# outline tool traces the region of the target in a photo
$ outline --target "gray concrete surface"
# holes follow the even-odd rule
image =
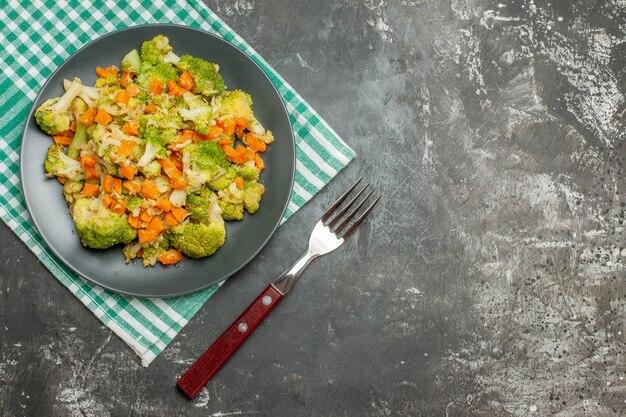
[[[624,90],[626,86],[626,6],[623,1],[468,0],[208,1],[209,5],[262,54],[358,152],[358,157],[330,186],[284,225],[258,258],[222,288],[148,369],[141,368],[135,355],[80,304],[37,260],[5,226],[0,227],[0,402],[3,416],[448,416],[626,416],[625,246],[624,241]],[[284,302],[193,403],[176,393],[173,381],[216,338],[250,300],[303,249],[313,220],[341,189],[362,174],[386,194],[380,206],[355,239],[333,255],[318,260]]]

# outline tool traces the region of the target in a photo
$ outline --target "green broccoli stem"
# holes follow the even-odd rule
[[[80,151],[81,146],[87,141],[87,126],[78,119],[76,122],[76,130],[74,134],[73,138],[68,148],[67,155],[71,158],[78,159]]]

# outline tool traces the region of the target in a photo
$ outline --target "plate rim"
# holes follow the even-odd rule
[[[110,285],[101,283],[91,277],[81,274],[65,260],[64,256],[52,245],[41,231],[37,220],[32,216],[31,205],[25,189],[23,164],[21,162],[24,157],[24,148],[23,144],[26,138],[28,122],[33,119],[36,108],[36,104],[40,99],[43,92],[56,74],[62,72],[68,61],[78,53],[104,38],[123,32],[135,30],[139,28],[152,27],[175,27],[180,29],[198,32],[228,45],[244,56],[252,64],[257,67],[269,83],[279,99],[285,116],[289,124],[289,137],[293,156],[289,184],[289,197],[293,192],[297,162],[295,137],[287,108],[284,100],[277,88],[263,68],[246,53],[238,47],[222,37],[201,29],[179,24],[167,23],[150,23],[130,26],[109,32],[90,41],[69,55],[58,68],[49,75],[34,99],[23,128],[20,145],[20,187],[26,208],[36,231],[56,258],[60,261],[77,276],[103,288],[121,295],[145,298],[166,298],[177,297],[198,292],[230,278],[255,259],[273,236],[277,229],[282,223],[283,217],[292,198],[287,198],[282,208],[280,217],[267,236],[256,250],[236,268],[231,272],[194,289],[165,294],[139,293],[121,290]]]

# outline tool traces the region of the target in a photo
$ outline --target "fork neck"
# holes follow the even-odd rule
[[[271,285],[279,292],[285,296],[297,281],[301,274],[311,261],[320,255],[312,252],[310,246],[304,255],[299,259],[287,270],[274,280]]]

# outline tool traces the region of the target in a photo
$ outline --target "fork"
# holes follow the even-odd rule
[[[367,183],[340,211],[339,207],[349,196],[361,181],[361,177],[339,197],[322,216],[315,226],[310,236],[308,248],[305,254],[288,269],[272,282],[193,365],[189,369],[177,382],[178,387],[188,398],[193,399],[275,307],[290,290],[297,281],[303,271],[313,259],[331,252],[339,247],[352,235],[378,202],[382,194],[375,198],[371,204],[361,212],[360,216],[350,224],[353,219],[373,193],[373,189],[346,215],[349,209],[354,205],[369,186]]]

